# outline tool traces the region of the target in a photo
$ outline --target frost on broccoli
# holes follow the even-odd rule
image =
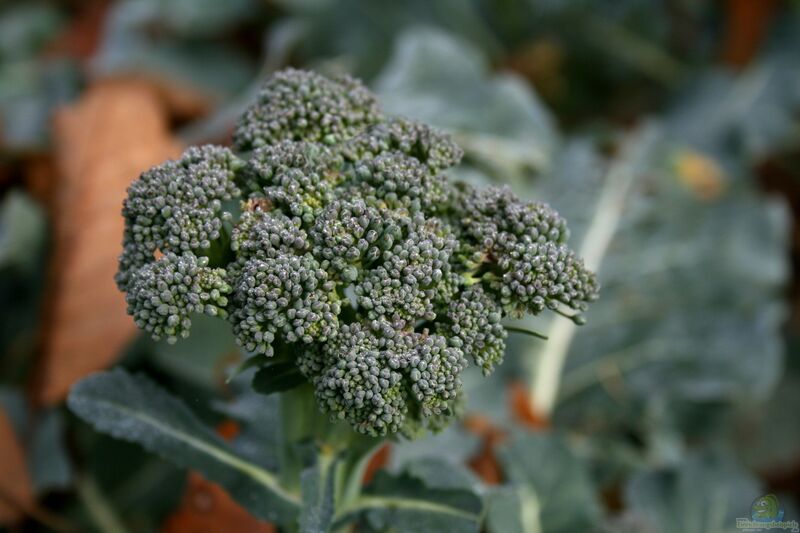
[[[370,91],[350,77],[329,79],[314,73],[288,69],[268,80],[254,104],[244,112],[233,135],[238,155],[225,148],[210,146],[189,149],[181,158],[152,168],[131,186],[123,211],[126,227],[118,280],[137,324],[155,337],[173,340],[188,335],[192,313],[204,313],[226,318],[244,351],[292,362],[313,387],[320,408],[366,435],[416,434],[425,429],[439,430],[454,419],[464,402],[460,375],[470,363],[488,374],[502,362],[507,334],[503,319],[551,310],[580,312],[597,296],[598,282],[569,247],[566,222],[548,205],[519,199],[506,187],[479,189],[447,179],[447,170],[459,162],[463,152],[447,134],[408,119],[384,116]]]

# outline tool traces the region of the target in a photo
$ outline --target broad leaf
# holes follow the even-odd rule
[[[513,176],[522,177],[527,172],[549,167],[558,141],[552,119],[535,94],[522,80],[508,74],[491,75],[486,57],[468,43],[441,32],[420,28],[408,30],[399,38],[394,55],[374,84],[383,106],[390,112],[422,120],[451,132],[467,154],[467,159],[493,172],[498,179],[509,179]]]
[[[29,467],[34,487],[37,493],[49,490],[69,488],[73,481],[73,469],[67,453],[64,423],[61,411],[52,409],[38,416],[31,439],[29,450]]]
[[[478,3],[470,0],[408,0],[401,2],[390,0],[276,0],[288,9],[305,29],[305,35],[302,40],[301,53],[312,58],[333,58],[342,60],[358,76],[372,78],[386,63],[397,37],[410,27],[423,23],[438,27],[452,35],[457,35],[496,56],[502,52],[500,44],[487,23],[484,11]]]
[[[136,75],[154,79],[168,87],[177,87],[186,93],[217,101],[230,97],[245,86],[255,73],[254,67],[248,59],[235,48],[223,42],[212,42],[200,40],[184,40],[172,35],[147,31],[147,25],[160,15],[152,10],[157,6],[148,1],[129,1],[114,4],[106,21],[106,30],[98,52],[93,58],[92,66],[95,72],[105,75]],[[160,6],[167,11],[169,6]]]
[[[32,352],[39,349],[40,337],[39,328],[42,285],[45,278],[45,251],[47,231],[44,212],[26,195],[12,190],[0,202],[0,301],[7,303],[0,308],[0,353],[4,354],[6,378],[24,369],[32,359]]]
[[[712,531],[722,533],[742,531],[736,527],[736,518],[750,518],[751,505],[755,498],[762,495],[757,481],[729,460],[718,457],[689,456],[685,461],[675,467],[644,472],[633,477],[625,488],[626,507],[641,521],[649,525],[647,530],[659,533],[704,533]]]
[[[197,470],[209,479],[222,485],[233,497],[257,516],[271,522],[288,523],[295,519],[299,502],[297,496],[284,491],[274,474],[238,456],[226,443],[207,427],[180,401],[143,376],[132,376],[120,368],[88,377],[73,387],[68,400],[70,409],[98,430],[119,439],[134,442],[182,466]]]
[[[537,522],[541,531],[556,533],[586,530],[598,522],[601,516],[601,511],[587,465],[572,453],[567,442],[558,435],[543,433],[518,433],[506,444],[500,447],[497,452],[505,473],[512,486],[517,490],[518,506],[522,512],[520,520],[524,527],[523,531],[536,531]],[[508,507],[510,503],[504,502],[502,507]]]
[[[361,496],[345,508],[338,511],[335,524],[343,524],[359,518],[359,530],[370,531],[384,531],[388,529],[398,533],[439,533],[443,531],[479,532],[483,504],[481,499],[472,488],[464,485],[472,479],[469,475],[454,472],[442,475],[448,469],[460,469],[457,465],[435,465],[429,464],[405,470],[399,474],[393,475],[380,470],[372,483]]]
[[[255,392],[248,386],[241,391],[228,403],[218,402],[214,404],[214,408],[219,412],[231,418],[239,424],[240,430],[231,444],[234,449],[249,460],[271,470],[278,470],[279,466],[280,449],[283,436],[283,429],[281,425],[280,404],[280,397],[276,395],[266,396]]]
[[[201,314],[194,314],[191,318],[193,326],[191,336],[174,344],[170,344],[164,340],[153,343],[151,360],[158,368],[167,372],[179,379],[195,386],[214,391],[224,379],[225,364],[236,361],[242,357],[240,350],[231,331],[230,325],[227,321]]]
[[[523,487],[516,487],[504,486],[492,489],[487,496],[486,528],[489,533],[542,533],[542,525],[540,519],[539,501],[535,492]]]
[[[6,272],[6,269],[15,269],[15,275],[26,275],[36,268],[42,256],[46,233],[46,223],[44,214],[39,206],[34,203],[28,196],[20,192],[12,191],[4,197],[0,205],[0,271]]]
[[[735,421],[724,436],[732,442],[736,450],[740,455],[743,463],[753,470],[771,476],[782,477],[794,468],[800,455],[800,419],[797,415],[797,408],[800,404],[800,374],[797,368],[786,368],[785,373],[769,400],[762,403],[749,403],[743,406]]]
[[[749,161],[756,161],[782,149],[794,146],[800,137],[800,122],[797,117],[800,106],[800,60],[796,51],[788,52],[784,49],[770,55],[748,68],[744,73],[739,75],[723,70],[707,72],[695,82],[669,118],[669,126],[672,134],[689,145],[723,156],[732,146]]]
[[[260,4],[257,0],[230,0],[222,3],[216,0],[126,0],[126,2],[141,12],[141,23],[146,26],[155,25],[163,27],[169,31],[181,36],[199,38],[216,36],[259,14]]]
[[[636,161],[615,162],[606,177],[597,172],[606,165],[588,144],[578,142],[567,148],[555,174],[542,182],[538,197],[550,202],[571,224],[574,245],[594,255],[598,233],[608,238],[608,247],[595,260],[601,282],[601,296],[586,313],[587,325],[577,327],[559,317],[545,327],[535,326],[550,336],[548,343],[529,343],[524,360],[537,363],[537,373],[548,358],[565,359],[553,423],[593,433],[631,431],[637,435],[672,424],[679,429],[691,422],[681,416],[685,406],[739,403],[743,399],[765,398],[776,381],[782,354],[780,334],[785,308],[778,295],[786,280],[787,212],[780,202],[761,196],[749,182],[727,172],[721,162],[668,141],[657,141]],[[533,381],[533,398],[546,384],[554,381],[540,378]],[[628,179],[628,186],[619,187],[621,179]]]

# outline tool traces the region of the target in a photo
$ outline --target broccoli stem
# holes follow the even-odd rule
[[[300,477],[305,464],[299,444],[313,437],[315,422],[319,412],[314,400],[313,390],[308,383],[282,393],[280,399],[282,445],[280,453],[281,459],[281,478],[283,486],[289,490],[296,492],[300,492]]]
[[[302,471],[311,464],[327,465],[336,460],[333,501],[336,510],[344,508],[360,495],[363,478],[373,453],[384,443],[385,439],[371,437],[355,432],[347,423],[331,420],[329,415],[322,413],[317,405],[312,385],[306,383],[282,393],[280,399],[282,440],[280,473],[282,485],[289,491],[300,492]]]

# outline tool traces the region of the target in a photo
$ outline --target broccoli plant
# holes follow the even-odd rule
[[[363,472],[371,452],[388,439],[417,438],[457,420],[464,398],[461,375],[471,363],[488,376],[503,358],[507,334],[506,320],[551,310],[580,322],[580,314],[598,293],[597,280],[566,244],[569,234],[565,220],[546,204],[522,200],[505,187],[478,188],[447,179],[447,170],[460,162],[463,152],[447,134],[420,123],[383,114],[374,95],[357,80],[289,69],[270,77],[235,127],[232,147],[210,146],[191,147],[179,158],[147,170],[131,185],[123,205],[124,247],[116,280],[137,325],[156,339],[173,343],[191,334],[193,315],[205,314],[227,321],[247,358],[241,371],[254,371],[253,388],[265,394],[280,393],[280,419],[271,438],[280,442],[277,464],[256,467],[202,426],[188,409],[144,378],[116,371],[90,377],[72,390],[71,409],[103,431],[132,440],[221,482],[253,512],[290,530],[318,531],[347,526],[372,508],[415,510],[390,498],[361,495]],[[422,512],[441,511],[429,501]],[[415,492],[407,486],[400,492],[409,497]]]

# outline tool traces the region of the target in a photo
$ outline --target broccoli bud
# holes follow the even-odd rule
[[[202,313],[212,316],[226,317],[227,296],[232,290],[227,282],[225,269],[208,268],[208,258],[196,256],[188,251],[179,256],[169,251],[164,256],[154,263],[150,263],[135,271],[130,278],[126,300],[128,304],[128,313],[132,315],[138,327],[151,333],[154,339],[166,338],[168,342],[173,343],[180,337],[188,337],[191,324],[190,313]]]
[[[309,244],[306,232],[300,228],[299,220],[290,218],[279,211],[263,211],[257,202],[251,204],[244,211],[241,218],[233,231],[231,242],[231,248],[237,255],[239,261],[255,258],[263,259],[276,257],[280,255],[294,253],[302,253],[308,250]]]
[[[459,298],[451,302],[447,311],[448,322],[444,322],[440,325],[442,334],[446,335],[452,345],[462,349],[465,353],[470,354],[476,365],[482,368],[484,375],[490,374],[496,365],[502,363],[505,347],[506,331],[501,324],[503,314],[502,309],[498,302],[479,285],[473,285],[462,292]]]
[[[233,136],[234,147],[239,150],[247,150],[288,140],[305,141],[330,145],[340,143],[354,136],[370,125],[379,122],[382,117],[374,95],[358,81],[348,76],[329,79],[315,73],[291,69],[287,69],[274,75],[261,89],[254,104],[248,107],[240,119]]]
[[[379,259],[384,251],[388,250],[402,233],[399,224],[383,210],[366,203],[362,198],[351,198],[337,199],[327,206],[319,215],[309,232],[314,244],[313,252],[315,256],[326,262],[338,273],[343,280],[353,282],[357,280],[360,271],[365,271],[367,266]]]
[[[285,141],[275,145],[265,146],[255,151],[247,164],[246,175],[247,188],[263,195],[267,200],[280,206],[293,216],[299,217],[306,223],[311,223],[318,212],[334,198],[333,189],[343,178],[339,172],[340,160],[336,155],[320,145],[306,142]]]
[[[336,341],[322,346],[316,365],[323,368],[319,374],[311,377],[316,389],[316,395],[324,409],[332,413],[335,418],[347,420],[357,431],[375,436],[397,432],[402,426],[408,409],[403,375],[400,371],[403,360],[408,359],[409,347],[385,338],[378,337],[357,324],[343,326]],[[315,363],[301,363],[301,369],[313,367]]]
[[[528,313],[536,315],[547,309],[557,310],[560,303],[579,311],[585,310],[588,302],[594,299],[599,288],[595,276],[585,268],[582,261],[564,244],[569,235],[566,223],[554,210],[545,204],[521,200],[507,187],[492,187],[481,190],[466,189],[461,215],[464,237],[479,251],[483,269],[490,273],[485,279],[487,287],[496,292],[505,311],[518,316]]]
[[[179,160],[166,162],[147,171],[129,187],[122,211],[125,220],[124,247],[120,262],[120,268],[116,279],[120,289],[126,290],[132,271],[153,261],[155,252],[176,252],[208,250],[214,241],[220,238],[223,222],[231,220],[231,213],[225,209],[224,202],[239,197],[240,192],[233,179],[243,164],[229,149],[217,146],[190,147]]]
[[[348,77],[329,79],[313,73],[287,69],[268,80],[255,103],[244,112],[233,136],[238,155],[223,147],[209,146],[189,149],[181,158],[147,170],[130,188],[122,210],[125,217],[124,250],[117,279],[137,324],[157,338],[176,339],[188,335],[193,312],[227,317],[239,344],[247,353],[279,357],[280,367],[292,362],[313,387],[320,408],[365,434],[379,436],[400,432],[412,436],[425,429],[440,430],[457,416],[464,400],[460,374],[472,363],[488,374],[502,362],[507,334],[502,320],[545,311],[583,310],[599,291],[596,278],[566,244],[569,235],[565,221],[546,204],[521,200],[507,187],[476,188],[448,181],[446,170],[459,163],[463,152],[447,134],[407,119],[382,116],[374,96],[360,83]],[[242,209],[231,209],[230,201],[238,201]]]
[[[414,405],[422,418],[410,423],[414,425],[452,410],[461,391],[460,374],[467,365],[461,350],[448,345],[444,336],[406,332],[398,333],[390,326],[368,330],[357,324],[343,326],[336,340],[324,346],[319,352],[301,356],[300,368],[315,384],[319,402],[337,418],[347,420],[357,431],[374,436],[401,431],[407,432],[409,406]]]
[[[403,208],[413,211],[422,211],[429,213],[445,208],[449,199],[448,185],[445,176],[441,174],[432,174],[431,170],[416,159],[399,152],[385,152],[375,157],[358,162],[353,171],[354,180],[361,183],[361,194],[372,203],[381,203],[394,208]]]
[[[377,124],[347,142],[342,148],[343,156],[352,161],[359,161],[372,158],[387,152],[400,152],[416,159],[435,173],[457,165],[463,156],[463,151],[448,135],[432,127],[406,119],[396,117]]]
[[[383,318],[398,324],[411,324],[420,319],[432,321],[436,318],[435,304],[444,288],[452,279],[450,275],[450,258],[458,244],[454,235],[443,225],[437,224],[437,220],[427,220],[420,215],[405,220],[407,227],[405,237],[383,253],[381,263],[368,271],[361,282],[353,287],[359,305],[369,319]]]
[[[239,343],[251,352],[272,355],[272,343],[278,334],[287,343],[311,343],[315,341],[323,342],[336,335],[337,317],[341,309],[337,297],[333,294],[334,284],[328,278],[328,274],[309,253],[301,256],[280,254],[273,258],[248,260],[244,265],[235,283],[234,308],[231,317],[234,332]]]

